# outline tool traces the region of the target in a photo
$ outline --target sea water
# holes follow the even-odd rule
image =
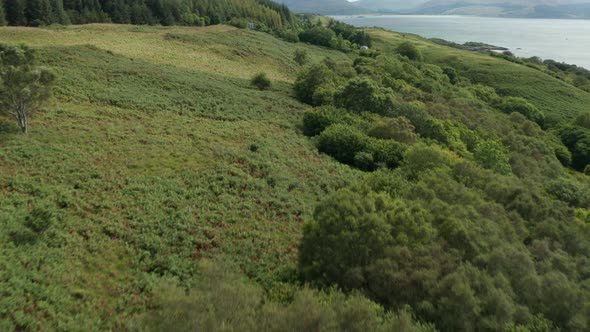
[[[550,59],[580,66],[590,69],[590,20],[546,19],[493,18],[466,16],[425,15],[373,15],[369,16],[333,16],[338,20],[356,26],[380,27],[400,32],[416,34],[428,38],[439,38],[458,43],[464,43],[469,41],[480,42],[507,48],[517,56],[526,57],[538,56],[544,59]]]

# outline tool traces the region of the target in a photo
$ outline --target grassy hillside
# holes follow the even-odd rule
[[[426,61],[441,65],[453,66],[458,69],[460,73],[475,83],[481,83],[496,88],[499,94],[520,96],[532,101],[550,118],[565,118],[570,119],[581,112],[590,111],[590,93],[576,88],[560,80],[532,68],[501,59],[474,52],[467,52],[449,47],[435,44],[423,38],[414,35],[395,33],[379,29],[372,29],[371,33],[377,40],[378,46],[387,52],[393,53],[396,46],[405,41],[412,41],[422,49]]]
[[[54,69],[58,77],[55,95],[47,109],[32,119],[29,136],[22,135],[11,119],[0,118],[0,330],[125,330],[130,318],[155,306],[154,290],[165,275],[188,287],[199,273],[198,262],[205,258],[220,259],[234,266],[277,299],[289,298],[295,268],[304,221],[312,219],[313,209],[329,194],[367,178],[393,192],[406,192],[408,180],[398,188],[358,170],[317,152],[316,141],[302,135],[303,113],[310,107],[296,100],[292,87],[301,68],[292,58],[296,49],[305,49],[316,64],[326,57],[334,59],[333,70],[360,76],[351,66],[358,53],[349,54],[300,43],[288,43],[263,33],[222,26],[183,28],[95,24],[54,29],[0,28],[0,41],[10,43],[25,43],[37,49],[40,64]],[[501,92],[530,99],[547,114],[570,119],[590,106],[590,94],[533,69],[496,58],[440,46],[419,38],[371,29],[379,50],[390,54],[401,41],[415,41],[429,62],[456,66],[465,77],[497,88]],[[522,180],[474,167],[473,175],[481,173],[502,184],[492,189],[504,198],[504,186],[514,185],[515,196],[523,193],[529,181],[535,182],[535,195],[543,190],[540,178],[554,176],[582,177],[562,167],[554,154],[552,138],[530,121],[495,112],[478,104],[464,113],[474,128],[478,122],[487,130],[498,123],[498,130],[482,136],[491,139],[508,132],[516,142],[509,152],[520,160],[513,170]],[[482,195],[483,190],[436,182],[440,174],[430,172],[427,181],[417,186],[416,197],[433,190],[448,190],[445,198],[457,200],[447,214],[456,213],[459,221],[479,214],[461,210],[465,195],[482,214],[493,214],[484,224],[491,229],[496,226],[495,214],[510,231],[505,238],[522,242],[527,230],[517,213]],[[451,162],[470,161],[471,152],[461,145],[455,150],[425,147],[435,141],[422,138],[417,147]],[[435,110],[453,135],[459,130],[449,119],[458,122],[462,115],[450,107],[468,107],[452,100]],[[487,244],[488,229],[458,233],[457,239],[481,237],[484,244],[473,245],[488,250],[505,239],[501,228]],[[270,90],[260,91],[250,86],[250,78],[261,71],[268,74],[273,84]],[[399,87],[430,101],[444,99],[405,84]],[[35,233],[24,225],[40,218],[48,222],[48,228]],[[367,73],[372,74],[389,64],[367,59]],[[462,127],[448,145],[479,129]],[[441,71],[437,78],[458,95],[467,90],[454,89]],[[543,192],[521,204],[527,208],[548,195]],[[588,261],[564,261],[564,271]],[[551,203],[573,215],[567,204],[553,199]],[[409,59],[395,60],[418,72]],[[359,127],[376,119],[360,116]],[[581,234],[566,234],[573,243]],[[306,313],[306,302],[295,302]],[[436,201],[427,207],[441,207],[442,201]],[[426,67],[420,77],[433,72]],[[421,110],[417,101],[410,110]],[[422,167],[419,154],[414,163]],[[513,230],[512,221],[523,229]],[[477,115],[476,106],[486,110]]]
[[[16,43],[24,42],[39,49],[41,64],[52,67],[59,76],[54,103],[32,120],[30,137],[20,136],[12,122],[3,117],[0,138],[0,228],[0,280],[2,316],[7,314],[25,326],[39,314],[54,324],[59,320],[66,330],[78,321],[99,329],[116,326],[121,318],[149,300],[147,274],[152,272],[167,273],[183,278],[193,273],[197,258],[220,255],[238,263],[248,275],[269,283],[277,269],[292,266],[301,223],[322,196],[348,183],[355,172],[317,153],[310,142],[299,134],[300,115],[306,107],[293,99],[290,84],[298,68],[291,58],[296,47],[305,47],[315,60],[328,55],[339,57],[343,55],[318,48],[285,43],[261,33],[247,32],[224,26],[190,29],[141,28],[128,26],[94,25],[55,30],[1,28],[0,40]],[[18,232],[23,219],[34,207],[54,211],[53,227],[34,245],[13,243],[10,232]],[[275,82],[271,91],[261,92],[249,86],[249,77],[264,70]]]

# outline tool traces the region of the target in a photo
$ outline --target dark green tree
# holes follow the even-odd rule
[[[26,4],[25,0],[6,0],[5,5],[6,14],[8,21],[9,25],[16,26],[22,26],[27,25],[27,20],[25,14]]]
[[[345,108],[354,113],[370,112],[371,113],[386,114],[392,111],[395,105],[395,101],[392,89],[380,87],[376,82],[369,78],[364,77],[351,79],[346,86],[342,90],[338,92],[335,98],[335,102],[337,106]]]
[[[4,2],[2,1],[0,1],[0,26],[3,26],[7,25],[8,22],[6,18],[6,14],[4,6]]]
[[[33,26],[38,26],[45,25],[50,23],[51,9],[51,5],[49,0],[27,0],[26,4],[26,8],[25,12],[28,25]]]
[[[335,75],[333,71],[329,69],[326,65],[318,64],[311,67],[300,73],[295,83],[294,88],[297,96],[299,100],[308,104],[315,105],[314,99],[314,95],[319,88],[334,81]]]

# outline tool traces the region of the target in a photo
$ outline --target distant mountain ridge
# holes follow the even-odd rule
[[[590,18],[590,5],[587,1],[573,0],[484,0],[431,0],[407,12],[409,13],[420,14],[453,15],[466,15],[485,16],[502,17],[553,18]]]
[[[277,2],[282,2],[295,12],[308,13],[313,13],[327,15],[350,15],[370,13],[375,11],[365,8],[364,8],[357,3],[356,2],[352,3],[345,0],[280,0]]]
[[[338,15],[379,14],[418,14],[441,15],[472,15],[477,16],[500,17],[547,18],[581,18],[590,19],[590,0],[429,0],[404,1],[392,0],[360,0],[353,2],[345,0],[282,0],[282,2],[297,12],[315,13],[327,15]]]

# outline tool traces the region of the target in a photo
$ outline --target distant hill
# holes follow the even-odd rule
[[[394,0],[360,0],[353,2],[345,0],[283,0],[282,2],[297,12],[315,13],[327,15],[348,15],[374,13],[448,15],[468,15],[498,17],[560,18],[590,18],[590,0],[429,0],[404,1]]]
[[[421,14],[446,15],[470,15],[500,17],[520,17],[543,18],[590,18],[590,4],[583,0],[514,0],[510,1],[502,0],[431,0],[413,9],[408,11],[408,13]]]
[[[361,6],[357,3],[352,3],[345,0],[325,0],[321,1],[313,0],[282,0],[281,2],[288,6],[291,9],[296,12],[305,13],[313,13],[327,15],[347,15],[360,14],[374,12]]]

